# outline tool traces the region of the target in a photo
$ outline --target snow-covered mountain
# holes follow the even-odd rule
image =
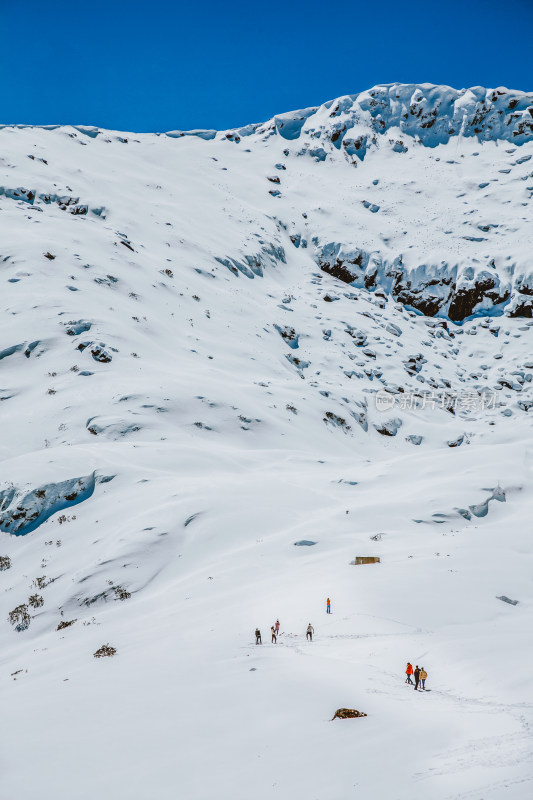
[[[533,609],[531,528],[533,367],[533,93],[393,84],[231,131],[126,134],[85,127],[5,127],[0,130],[1,309],[0,380],[1,440],[0,541],[3,713],[0,798],[95,798],[226,800],[274,798],[433,800],[522,800],[531,793],[533,698],[529,685]],[[415,694],[403,683],[406,661],[426,667],[430,692]],[[330,721],[339,706],[360,709],[367,718]],[[282,636],[272,645],[267,631],[279,616]],[[356,556],[378,556],[380,564],[355,566]],[[117,651],[112,658],[92,658],[106,643]],[[316,630],[312,644],[304,640],[309,620]],[[263,646],[254,646],[255,626],[262,628]]]

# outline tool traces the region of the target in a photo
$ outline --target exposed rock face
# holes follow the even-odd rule
[[[376,86],[359,94],[343,96],[319,106],[279,115],[263,124],[249,126],[216,135],[237,144],[252,136],[263,140],[278,137],[297,147],[295,155],[328,164],[335,158],[343,158],[356,167],[380,150],[390,150],[399,159],[410,158],[417,147],[432,148],[449,143],[454,138],[494,141],[520,146],[533,142],[533,94],[508,90],[503,87],[488,89],[480,86],[458,90],[443,86],[394,83]],[[504,276],[486,270],[475,252],[469,262],[455,246],[445,253],[449,263],[404,264],[405,252],[368,248],[365,238],[325,242],[308,230],[309,238],[305,240],[300,232],[290,233],[294,245],[313,240],[315,259],[321,270],[347,284],[370,290],[380,288],[402,304],[427,316],[442,316],[458,323],[499,306],[498,313],[531,318],[533,314],[533,288],[520,282],[513,267],[504,270]],[[489,248],[495,234],[503,235],[498,219],[480,220],[473,230],[465,230],[460,239]],[[370,192],[357,200],[368,213],[379,216],[388,214],[387,203],[373,202]],[[527,151],[498,172],[510,172],[511,168],[529,161],[531,156]],[[494,268],[494,254],[483,252],[483,261]],[[493,179],[479,183],[479,190],[490,191]],[[235,262],[228,268],[247,272]],[[294,152],[289,147],[284,152],[285,157]],[[454,157],[448,164],[459,163]],[[281,179],[267,176],[269,181]],[[210,133],[194,132],[195,136]]]
[[[0,530],[15,535],[24,535],[36,529],[51,516],[60,511],[78,504],[90,498],[94,492],[97,482],[108,482],[112,477],[98,477],[95,472],[87,476],[67,480],[54,484],[48,484],[24,494],[14,487],[0,491]]]
[[[213,158],[219,169],[220,147],[252,153],[254,143],[273,153],[268,169],[262,170],[259,192],[274,206],[238,248],[224,244],[212,257],[235,277],[259,278],[290,260],[287,245],[309,252],[322,271],[353,287],[384,291],[385,295],[422,314],[447,318],[458,324],[469,317],[490,313],[533,318],[533,280],[520,271],[530,269],[526,210],[521,208],[532,201],[533,94],[498,88],[475,87],[458,90],[443,85],[393,83],[330,100],[323,105],[280,114],[267,121],[225,131],[203,130],[171,131],[164,135],[176,140],[189,137],[188,145],[218,152]],[[31,183],[0,185],[0,197],[13,204],[22,204],[50,215],[57,209],[93,222],[107,217],[106,206],[91,206],[81,192],[57,188],[55,181],[42,186],[37,172]],[[460,171],[456,165],[483,160],[475,148],[488,150],[486,143],[501,142],[498,155],[472,182],[456,180]],[[295,159],[311,164],[321,193],[305,197],[290,178]],[[511,194],[516,205],[505,220],[492,215],[498,204],[507,203],[501,172],[514,178]],[[426,195],[431,214],[423,219],[416,195],[424,195],[426,180],[436,186],[440,201],[433,210],[434,191]],[[108,137],[108,131],[74,125],[85,138]],[[71,336],[90,329],[91,324],[79,319],[66,331]],[[102,343],[90,343],[101,349],[92,358],[105,364],[111,356]],[[341,177],[356,168],[361,178],[355,187]],[[413,222],[428,235],[413,245]],[[134,254],[137,250],[122,233],[117,241]],[[327,177],[332,163],[338,168],[339,185]],[[504,245],[522,241],[522,257]],[[424,172],[412,170],[423,150]],[[245,220],[250,210],[245,204],[236,216]],[[439,188],[453,185],[453,191],[446,199]],[[109,276],[94,278],[99,284],[116,281]],[[43,257],[53,260],[57,255],[46,251]],[[391,168],[373,173],[380,164]],[[409,212],[402,215],[398,209],[404,204]],[[451,229],[442,229],[441,217]],[[50,132],[58,126],[44,126]],[[117,137],[125,145],[128,138]]]
[[[460,321],[472,315],[476,307],[486,298],[490,300],[495,305],[502,303],[509,298],[510,294],[509,290],[498,291],[495,279],[489,276],[485,277],[481,275],[469,288],[456,286],[448,309],[448,316],[451,321]]]
[[[378,433],[385,436],[396,436],[397,433],[402,424],[401,419],[395,418],[396,419],[391,419],[379,424],[373,424]]]
[[[384,289],[397,301],[427,316],[444,316],[454,322],[460,322],[469,317],[486,314],[488,309],[500,305],[513,317],[533,317],[533,288],[528,284],[533,282],[531,275],[526,282],[521,275],[514,281],[484,270],[475,273],[470,266],[458,273],[457,268],[446,264],[409,272],[403,264],[401,254],[389,262],[384,261],[379,253],[369,253],[362,250],[348,248],[340,243],[329,243],[317,249],[316,261],[322,270],[345,283],[359,288]]]
[[[208,140],[219,137],[236,144],[251,135],[278,135],[288,141],[294,141],[307,134],[319,141],[326,141],[345,153],[348,158],[364,159],[368,149],[377,146],[379,138],[386,138],[387,145],[395,152],[404,153],[409,150],[404,138],[398,138],[397,133],[416,138],[425,146],[434,147],[446,143],[454,136],[477,137],[481,140],[502,139],[518,144],[533,140],[533,95],[500,87],[489,89],[480,86],[457,90],[450,87],[427,84],[393,84],[378,85],[366,91],[329,101],[320,106],[280,114],[263,124],[250,124],[237,129],[221,132],[210,130],[170,131],[166,135],[173,138],[192,136]],[[95,128],[93,136],[97,136],[102,132]],[[392,128],[396,135],[388,136]]]
[[[377,86],[358,94],[345,96],[316,107],[280,115],[261,126],[252,126],[232,132],[233,137],[247,135],[246,131],[277,134],[290,141],[310,133],[317,139],[325,138],[350,156],[355,155],[362,161],[369,147],[376,146],[378,137],[385,137],[391,129],[416,138],[426,146],[433,147],[447,143],[453,136],[475,137],[484,140],[500,138],[518,144],[533,140],[533,95],[500,87],[493,89],[478,87],[460,90],[428,84],[395,84]],[[387,144],[396,152],[406,152],[408,147],[402,138],[387,138]]]
[[[508,310],[509,316],[514,317],[520,317],[533,318],[533,274],[526,276],[519,276],[516,282],[516,292]]]
[[[499,596],[495,599],[498,599],[504,602],[512,605],[515,606],[517,605],[519,601],[511,599],[508,597],[504,595],[500,596]]]

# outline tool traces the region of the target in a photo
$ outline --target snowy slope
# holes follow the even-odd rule
[[[533,367],[532,310],[533,95],[497,90],[393,85],[234,131],[129,135],[89,128],[3,128],[0,162],[1,281],[0,389],[2,481],[0,485],[0,555],[10,559],[1,575],[3,725],[0,798],[199,798],[373,798],[521,800],[531,794],[533,698],[529,685],[533,607],[531,529]],[[415,694],[402,682],[406,661],[426,667],[430,692]],[[367,718],[329,721],[338,707],[358,708]],[[379,555],[380,565],[353,566],[357,555]],[[278,616],[283,634],[274,647],[267,632]],[[111,659],[92,656],[106,642],[118,650]],[[312,645],[304,640],[309,620],[317,632]],[[253,645],[256,625],[262,629],[263,647]],[[17,626],[7,616],[22,605]]]

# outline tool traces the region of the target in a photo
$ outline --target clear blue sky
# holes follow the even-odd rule
[[[445,3],[393,0],[332,2],[309,0],[254,2],[198,0],[130,0],[0,0],[0,27],[3,82],[0,123],[53,124],[89,124],[129,131],[148,131],[197,128],[226,128],[269,119],[273,114],[320,103],[337,96],[396,81],[444,83],[460,88],[472,85],[498,86],[533,91],[533,0],[449,0]]]

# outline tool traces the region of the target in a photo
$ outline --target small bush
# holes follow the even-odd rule
[[[104,644],[92,655],[96,658],[106,657],[110,657],[116,654],[117,650],[113,647],[108,644]]]
[[[25,630],[29,627],[31,620],[27,604],[21,604],[11,611],[8,616],[9,622],[16,627],[16,630],[20,632]]]
[[[11,559],[7,556],[0,556],[0,571],[8,570],[11,566]]]
[[[61,621],[58,625],[55,631],[59,631],[72,625],[78,620],[76,619],[68,621]]]
[[[44,603],[44,600],[42,596],[35,594],[29,597],[28,603],[34,608],[42,607]]]
[[[123,587],[121,586],[115,586],[114,589],[116,598],[120,600],[123,600],[131,598],[131,593]]]

